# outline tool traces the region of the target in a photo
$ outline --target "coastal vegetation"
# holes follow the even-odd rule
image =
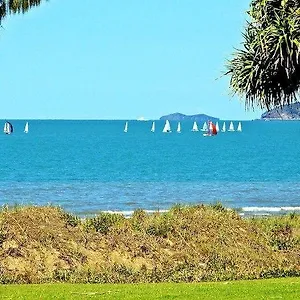
[[[26,12],[33,7],[38,6],[43,2],[47,1],[49,0],[15,0],[11,1],[7,0],[0,0],[0,23],[1,25],[2,21],[7,15],[12,14],[24,13]]]
[[[220,204],[208,206],[174,206],[168,212],[148,214],[142,210],[136,210],[130,219],[118,214],[101,213],[93,217],[81,219],[64,211],[60,208],[51,206],[43,207],[30,206],[10,208],[4,207],[0,214],[0,283],[40,283],[59,282],[82,283],[137,283],[221,281],[296,276],[300,276],[300,215],[294,214],[265,218],[242,218],[236,211],[226,209]]]
[[[242,49],[238,50],[234,53],[233,58],[228,62],[226,74],[230,75],[230,87],[233,93],[245,99],[246,108],[253,108],[257,106],[263,109],[269,110],[276,107],[290,104],[297,101],[297,95],[300,85],[300,2],[297,0],[252,0],[250,4],[250,8],[248,12],[249,19],[246,25],[243,37]]]

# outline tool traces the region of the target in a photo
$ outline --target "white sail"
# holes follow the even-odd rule
[[[241,132],[242,130],[242,126],[240,121],[238,124],[237,131]]]
[[[128,122],[126,121],[124,129],[124,132],[127,133],[128,131]]]
[[[9,134],[11,134],[13,131],[12,125],[8,122],[5,122],[4,127],[4,133]]]
[[[6,133],[7,133],[7,124],[8,126],[7,122],[5,122],[3,132]]]
[[[219,132],[219,125],[217,121],[216,124],[216,131]]]
[[[181,126],[180,122],[178,122],[177,131],[177,133],[181,133]]]
[[[228,131],[235,131],[234,128],[233,122],[230,122],[229,128]]]
[[[24,130],[24,133],[28,133],[29,129],[29,125],[28,122],[26,122]]]
[[[155,122],[153,121],[151,129],[151,132],[155,132]]]
[[[208,129],[207,123],[205,121],[201,130],[202,131],[207,131]]]
[[[196,132],[199,131],[198,126],[196,121],[194,121],[192,131]]]
[[[222,128],[221,132],[222,130],[222,132],[226,132],[226,125],[224,121]]]
[[[170,122],[167,120],[166,119],[165,125],[163,129],[163,132],[166,133],[170,133],[171,131]]]

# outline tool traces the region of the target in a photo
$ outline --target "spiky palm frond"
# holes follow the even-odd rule
[[[300,87],[300,0],[254,0],[251,4],[249,12],[250,20],[247,24],[244,35],[243,50],[237,50],[233,58],[228,62],[227,69],[227,74],[231,75],[230,83],[230,87],[233,93],[245,98],[245,102],[246,108],[253,108],[257,106],[264,109],[270,109],[274,107],[292,103],[296,101],[298,92]]]
[[[2,21],[8,14],[24,13],[26,12],[31,8],[37,6],[38,6],[44,1],[49,1],[47,0],[0,0],[0,25]]]

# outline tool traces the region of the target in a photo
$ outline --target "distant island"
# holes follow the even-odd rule
[[[281,107],[276,108],[266,112],[261,115],[261,120],[300,120],[300,101],[289,105],[285,105]]]
[[[219,118],[214,117],[206,115],[206,114],[187,115],[180,113],[173,113],[171,114],[162,116],[161,118],[160,116],[160,120],[179,121],[207,121],[209,120],[214,121],[214,122],[219,120]]]

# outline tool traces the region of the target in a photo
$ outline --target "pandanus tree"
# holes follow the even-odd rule
[[[0,24],[5,17],[10,14],[24,13],[28,11],[31,7],[38,6],[43,2],[48,0],[0,0]]]
[[[243,47],[235,52],[232,59],[228,61],[226,74],[230,76],[230,88],[233,93],[245,100],[245,105],[247,109],[257,107],[269,110],[276,107],[296,102],[300,86],[300,0],[252,0],[248,13],[249,19],[246,25],[243,35]]]

